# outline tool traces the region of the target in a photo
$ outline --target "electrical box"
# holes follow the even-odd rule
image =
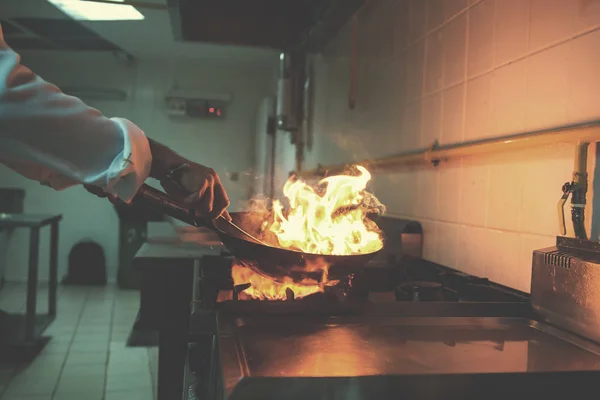
[[[193,118],[213,118],[217,119],[225,117],[225,106],[226,106],[223,102],[206,100],[187,100],[185,107],[185,116]]]
[[[179,90],[172,91],[165,97],[168,116],[175,117],[199,118],[216,119],[223,119],[226,115],[226,108],[232,100],[232,94],[228,93],[214,93],[194,91],[183,91]]]

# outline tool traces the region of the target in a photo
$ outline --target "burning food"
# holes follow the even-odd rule
[[[320,181],[316,189],[301,180],[288,179],[284,187],[283,192],[289,203],[289,209],[285,213],[283,203],[277,200],[273,204],[274,212],[272,221],[265,222],[265,227],[276,236],[279,246],[314,254],[339,255],[349,255],[375,252],[383,247],[383,242],[377,226],[367,218],[367,213],[374,210],[374,205],[382,207],[371,194],[365,191],[366,186],[372,176],[365,168],[358,166],[359,176],[341,175],[329,177]]]
[[[376,224],[367,217],[370,214],[382,214],[386,208],[371,194],[365,190],[372,176],[364,167],[356,166],[354,174],[333,176],[323,179],[314,187],[301,180],[292,177],[285,184],[283,190],[286,203],[278,200],[273,202],[273,209],[261,226],[261,239],[278,247],[315,255],[332,256],[347,256],[374,253],[383,247],[382,236]],[[323,257],[292,268],[289,273],[300,271],[305,272],[307,277],[301,280],[283,278],[277,281],[257,272],[261,268],[254,268],[250,264],[236,263],[232,269],[233,285],[251,284],[243,293],[255,299],[266,300],[284,300],[290,298],[290,290],[293,294],[292,298],[301,298],[317,292],[323,292],[325,286],[333,286],[338,282],[330,280],[328,274],[330,265]],[[313,278],[314,274],[307,273],[316,273],[320,278]]]

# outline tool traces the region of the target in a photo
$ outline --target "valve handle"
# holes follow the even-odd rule
[[[574,186],[573,182],[568,182],[563,185],[562,189],[563,193],[559,201],[557,206],[559,225],[559,230],[561,235],[566,235],[567,233],[565,219],[564,207],[568,198],[572,191]]]

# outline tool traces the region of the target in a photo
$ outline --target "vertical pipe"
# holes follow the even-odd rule
[[[289,130],[291,125],[293,125],[292,119],[293,115],[292,91],[293,87],[291,68],[291,55],[286,53],[282,53],[280,54],[277,99],[276,111],[277,125],[278,129],[285,130]]]
[[[588,186],[587,161],[588,142],[580,142],[576,145],[574,161],[573,182],[573,187],[571,200],[572,214],[572,221],[576,238],[584,240],[588,239],[585,227],[585,215],[586,197]]]
[[[576,146],[575,152],[574,167],[574,171],[580,173],[585,174],[585,179],[587,183],[587,156],[589,144],[588,142],[579,142]],[[577,180],[574,180],[577,184]]]
[[[276,129],[273,129],[271,135],[271,147],[270,162],[269,169],[270,167],[269,180],[269,185],[268,198],[273,200],[275,192],[276,156],[277,150],[276,148],[277,144],[277,140]]]

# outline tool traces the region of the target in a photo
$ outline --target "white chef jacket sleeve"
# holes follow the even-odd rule
[[[45,81],[20,63],[20,58],[4,41],[0,26],[0,162],[24,176],[58,190],[82,183],[96,185],[126,201],[130,201],[149,174],[152,159],[149,144],[144,132],[128,120],[117,118],[109,119],[93,108],[86,106],[80,99],[64,94],[55,86]]]

